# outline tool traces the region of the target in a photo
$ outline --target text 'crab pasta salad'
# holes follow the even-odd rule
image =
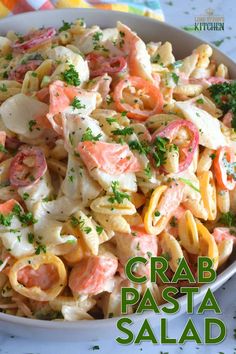
[[[149,257],[161,255],[167,259],[169,266],[167,273],[170,280],[181,259],[185,258],[191,270],[195,275],[198,255],[211,257],[216,271],[225,265],[233,250],[236,231],[236,160],[235,156],[236,138],[236,83],[228,78],[228,68],[222,63],[216,63],[212,56],[212,47],[203,43],[185,58],[176,61],[169,42],[151,42],[147,44],[127,26],[119,22],[116,28],[101,29],[97,26],[87,27],[81,18],[72,23],[64,22],[60,29],[46,28],[34,29],[23,35],[11,31],[4,37],[0,37],[0,270],[0,311],[19,316],[41,319],[77,320],[107,318],[120,315],[120,289],[125,286],[135,286],[141,295],[149,287],[159,305],[163,302],[161,292],[165,286],[160,279],[155,283],[133,284],[126,278],[124,268],[128,260],[135,256]],[[150,261],[145,265],[137,266],[134,271],[137,275],[150,274]],[[130,306],[130,314],[136,309]]]

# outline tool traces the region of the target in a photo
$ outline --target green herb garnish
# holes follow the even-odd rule
[[[28,238],[28,242],[31,244],[33,244],[34,240],[34,234],[32,233],[28,233],[27,238]]]
[[[68,69],[64,72],[61,74],[62,78],[67,84],[75,86],[79,86],[80,85],[80,81],[78,72],[75,70],[75,66],[72,64],[70,64]]]
[[[223,224],[225,226],[231,227],[235,227],[236,225],[236,215],[235,215],[230,211],[226,213],[222,213],[221,218],[220,216],[219,222]]]
[[[73,23],[70,23],[63,20],[63,24],[58,30],[59,33],[63,31],[66,31],[71,28],[71,27]]]
[[[7,87],[5,83],[4,82],[1,86],[0,84],[0,91],[3,92],[7,92]]]
[[[73,110],[78,109],[82,109],[86,107],[85,104],[81,104],[81,101],[76,97],[75,96],[72,102],[71,103],[72,108],[73,106]]]
[[[89,128],[87,128],[85,132],[82,136],[81,142],[82,140],[82,142],[85,141],[99,141],[99,140],[102,136],[101,134],[95,135],[97,136],[93,135],[93,134],[91,129]]]
[[[204,104],[204,100],[201,98],[200,98],[196,100],[196,103],[199,104]]]
[[[23,193],[23,200],[25,200],[26,201],[29,197],[30,195],[27,193]]]
[[[179,81],[179,77],[176,73],[172,72],[171,75],[173,80],[176,85],[177,85]]]
[[[131,150],[135,150],[139,152],[141,154],[146,155],[150,152],[150,148],[145,141],[144,141],[132,140],[134,141],[130,141],[128,144]]]
[[[117,181],[113,181],[111,185],[112,190],[113,194],[113,196],[108,198],[108,201],[112,203],[118,202],[116,203],[120,204],[123,203],[124,199],[126,199],[130,200],[130,196],[127,193],[121,192],[118,190],[119,186],[119,182]]]
[[[233,127],[236,132],[236,81],[232,81],[234,82],[224,82],[219,84],[215,84],[211,85],[208,89],[210,93],[212,98],[216,104],[223,112],[223,114],[225,114],[230,111],[232,112],[233,117],[231,123],[232,129]]]
[[[152,176],[150,163],[149,161],[144,169],[145,174],[149,180],[150,179],[151,179]]]
[[[126,127],[122,129],[117,129],[112,131],[112,132],[115,136],[122,135],[120,136],[132,135],[134,131],[135,130],[131,127]]]
[[[161,165],[165,164],[166,160],[166,153],[167,149],[166,146],[169,141],[169,139],[167,138],[157,137],[154,142],[153,147],[152,155],[155,163],[156,165],[156,167],[160,167]]]
[[[100,234],[101,236],[101,234],[104,230],[104,228],[100,226],[96,226],[96,230],[99,236]]]
[[[28,122],[29,128],[29,129],[32,133],[33,129],[37,123],[36,120],[31,120]]]
[[[35,254],[38,255],[41,253],[46,253],[46,245],[39,244],[35,251]]]
[[[7,153],[8,153],[8,151],[1,143],[0,145],[0,152]]]

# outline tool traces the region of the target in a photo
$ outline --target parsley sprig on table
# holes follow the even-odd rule
[[[215,84],[211,85],[208,89],[210,93],[212,98],[218,107],[222,110],[224,114],[228,112],[228,111],[232,111],[233,117],[231,124],[232,128],[236,131],[236,81],[232,81],[234,82],[224,82],[219,84]]]
[[[118,190],[119,186],[119,182],[117,181],[113,181],[111,185],[112,190],[113,194],[114,195],[108,198],[109,202],[113,203],[117,202],[119,204],[123,203],[124,199],[130,199],[130,197],[127,193],[121,192]]]

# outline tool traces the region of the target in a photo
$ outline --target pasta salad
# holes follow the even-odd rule
[[[161,292],[165,286],[159,279],[155,285],[148,282],[141,285],[133,284],[125,277],[124,266],[131,257],[142,256],[148,259],[152,256],[162,255],[168,260],[170,280],[183,256],[195,275],[197,257],[203,255],[212,258],[215,271],[225,266],[234,246],[236,230],[236,161],[235,157],[236,137],[236,106],[235,102],[236,82],[230,81],[227,66],[212,59],[213,49],[207,44],[202,44],[185,58],[176,61],[170,42],[152,42],[147,44],[126,25],[118,22],[116,28],[87,27],[81,18],[72,23],[64,22],[59,29],[47,28],[33,29],[23,35],[11,31],[4,37],[0,37],[0,295],[0,311],[14,315],[40,319],[72,321],[120,316],[120,289],[125,286],[136,286],[141,295],[149,287],[159,305],[163,302]],[[135,268],[136,275],[149,274],[149,263]],[[130,306],[130,314],[136,309]]]

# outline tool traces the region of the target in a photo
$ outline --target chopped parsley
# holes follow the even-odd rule
[[[236,215],[235,215],[230,211],[226,213],[224,213],[222,214],[219,220],[219,222],[220,222],[225,226],[233,227],[235,226],[236,228]]]
[[[204,100],[201,98],[200,98],[196,100],[196,103],[199,104],[204,104]]]
[[[99,345],[95,345],[90,349],[95,350],[99,350],[100,349]]]
[[[32,233],[28,233],[27,238],[28,238],[28,242],[31,244],[33,244],[34,240],[34,234]]]
[[[149,161],[144,169],[145,174],[149,180],[150,179],[151,179],[152,176],[150,163]]]
[[[216,104],[223,112],[223,114],[225,114],[229,111],[231,111],[233,116],[231,123],[232,129],[233,127],[236,132],[236,81],[232,81],[234,82],[224,82],[219,84],[215,84],[211,85],[208,89],[210,93],[212,98]]]
[[[155,218],[156,217],[159,217],[161,215],[159,211],[157,209],[154,213]]]
[[[11,225],[12,217],[13,219],[13,214],[11,213],[7,215],[0,214],[0,224],[4,226],[6,226],[6,227]]]
[[[8,53],[5,57],[6,60],[12,60],[13,58],[13,57],[12,53]]]
[[[176,85],[178,85],[179,79],[179,77],[176,73],[172,72],[171,75],[173,80]]]
[[[217,48],[218,47],[224,42],[224,39],[219,40],[213,41],[210,43],[214,44]]]
[[[36,120],[30,120],[28,123],[29,127],[29,131],[31,131],[32,132],[34,127],[35,127],[37,123]]]
[[[99,44],[101,39],[102,39],[103,35],[103,33],[101,32],[95,32],[93,36],[92,37],[94,50],[98,50],[102,48],[103,47]]]
[[[81,101],[76,97],[75,96],[72,102],[71,103],[72,108],[73,106],[73,110],[78,109],[82,109],[86,107],[85,104],[81,104]]]
[[[100,234],[101,236],[101,234],[104,230],[104,228],[100,226],[96,226],[96,230],[99,236]]]
[[[128,135],[132,135],[134,131],[132,127],[126,127],[122,129],[117,129],[112,131],[113,134],[117,136],[118,135],[124,136]]]
[[[0,91],[3,92],[7,92],[7,87],[5,83],[4,82],[1,86],[0,84]]]
[[[92,230],[92,228],[90,227],[84,227],[83,231],[87,234],[89,234]]]
[[[125,33],[123,31],[119,31],[120,39],[119,44],[120,48],[122,48],[125,42],[124,41]]]
[[[73,23],[70,23],[63,20],[63,24],[58,30],[59,33],[63,31],[66,31],[71,28],[71,27]]]
[[[22,212],[22,211],[19,205],[18,204],[14,204],[16,205],[13,208],[13,214],[18,217],[18,218],[23,225],[31,225],[36,223],[37,221],[34,217],[31,211],[26,213]]]
[[[158,64],[162,66],[164,65],[161,63],[161,58],[159,54],[157,54],[151,58],[151,62],[154,64]]]
[[[71,216],[70,221],[72,227],[77,227],[79,225],[79,221],[75,216]]]
[[[86,133],[83,133],[81,141],[83,142],[86,141],[99,141],[99,140],[102,136],[101,134],[95,135],[97,136],[93,135],[93,134],[91,129],[89,128],[87,128],[85,132]]]
[[[85,226],[85,221],[80,215],[79,219],[74,216],[71,216],[70,218],[70,222],[73,228],[75,228],[79,227],[79,229],[87,234],[89,234],[92,230],[92,228],[88,226]]]
[[[73,175],[69,175],[68,177],[69,181],[73,183],[75,177]]]
[[[166,153],[167,149],[166,146],[169,141],[169,139],[167,138],[157,137],[154,142],[153,146],[152,155],[157,168],[165,164],[166,160]]]
[[[0,145],[0,152],[7,153],[8,153],[7,149],[1,144]]]
[[[75,66],[72,64],[70,64],[69,67],[70,68],[66,70],[61,74],[63,81],[64,81],[68,84],[74,86],[78,86],[80,85],[80,81],[78,72],[75,70]]]
[[[46,253],[47,252],[46,247],[46,245],[39,244],[35,250],[35,254],[38,255],[41,253]]]
[[[120,204],[123,203],[124,199],[130,199],[130,197],[127,193],[121,192],[118,190],[119,186],[119,182],[117,181],[113,181],[111,185],[112,191],[113,192],[113,196],[109,197],[108,201],[112,203],[118,202],[116,203]]]
[[[108,117],[107,119],[106,117],[106,120],[110,126],[114,121],[116,124],[117,120],[117,119],[112,117]]]
[[[132,140],[134,141],[130,141],[128,144],[131,150],[135,150],[141,154],[146,155],[150,152],[150,148],[145,141]]]
[[[28,199],[30,195],[29,194],[25,192],[24,194],[23,192],[23,200],[26,201]]]
[[[212,160],[214,160],[216,156],[216,155],[217,154],[213,153],[209,155]]]

